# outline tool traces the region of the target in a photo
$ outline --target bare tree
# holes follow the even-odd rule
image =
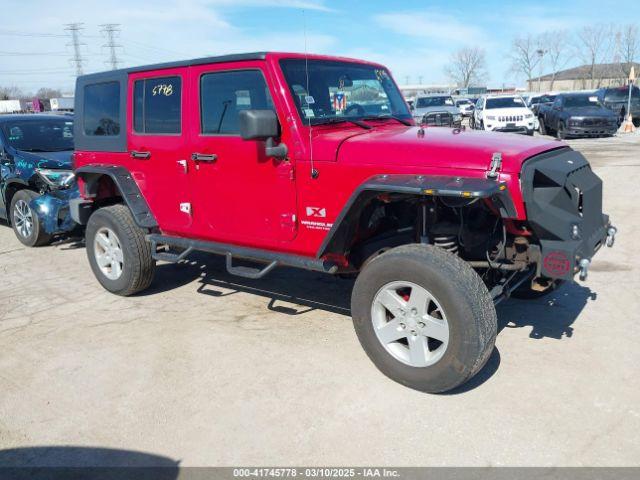
[[[638,57],[638,54],[640,50],[640,45],[638,25],[633,24],[629,24],[621,28],[621,29],[618,33],[618,39],[619,39],[617,56],[619,56],[619,60],[626,79],[630,72],[631,64],[635,62]]]
[[[487,79],[486,64],[486,58],[484,49],[474,47],[466,47],[456,51],[451,55],[449,63],[445,68],[445,73],[458,87],[467,88],[473,84],[478,84]]]
[[[519,37],[513,40],[511,49],[510,56],[512,62],[511,67],[511,71],[517,75],[524,75],[531,86],[535,68],[541,64],[543,57],[546,52],[541,48],[540,39],[529,34],[523,37]]]
[[[590,88],[600,88],[602,79],[602,69],[598,69],[596,65],[606,63],[611,55],[614,37],[611,26],[603,24],[595,24],[597,25],[586,26],[580,29],[577,33],[577,54],[589,68],[587,74],[586,78],[590,80]]]
[[[19,87],[15,86],[8,87],[0,87],[0,100],[20,99],[24,97],[24,93]]]
[[[55,89],[46,87],[41,87],[36,93],[36,97],[42,99],[48,99],[60,97],[62,96],[61,92],[59,89]]]
[[[558,71],[565,67],[569,60],[568,33],[563,30],[555,30],[543,32],[539,38],[540,51],[541,49],[546,57],[547,61],[550,71],[551,69],[549,90],[553,90],[554,84]],[[537,52],[540,59],[539,52]]]

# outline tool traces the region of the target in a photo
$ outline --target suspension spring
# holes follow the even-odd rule
[[[454,254],[458,254],[458,244],[457,235],[452,235],[441,234],[437,235],[434,235],[433,238],[434,245],[447,251]]]

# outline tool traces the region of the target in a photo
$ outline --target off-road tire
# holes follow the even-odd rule
[[[96,210],[89,219],[86,230],[86,247],[88,259],[94,274],[101,285],[110,292],[122,296],[129,296],[142,291],[149,287],[152,282],[155,270],[155,261],[152,257],[151,244],[145,240],[145,231],[137,226],[128,207],[121,204],[117,204]],[[94,242],[97,232],[104,227],[109,228],[117,235],[123,254],[123,266],[121,276],[115,280],[110,279],[101,271],[96,259]]]
[[[362,270],[355,283],[351,301],[351,307],[354,326],[359,340],[366,353],[379,370],[391,379],[411,388],[430,393],[445,392],[465,383],[482,369],[493,351],[497,330],[497,318],[494,305],[486,286],[474,270],[460,258],[439,248],[426,245],[412,244],[394,248],[375,258]],[[449,328],[449,340],[443,355],[436,363],[425,367],[412,367],[394,358],[379,341],[372,322],[372,304],[376,295],[384,285],[396,281],[408,281],[426,289],[438,300],[446,315]]]
[[[544,123],[544,120],[540,117],[538,121],[539,121],[539,133],[542,135],[547,135],[548,133],[546,127]]]
[[[29,205],[31,201],[40,196],[38,193],[27,189],[23,189],[15,193],[12,198],[9,213],[9,218],[15,234],[19,241],[26,246],[30,247],[34,247],[46,245],[50,243],[52,235],[46,233],[37,214]],[[19,231],[15,219],[15,213],[17,202],[24,202],[31,213],[32,219],[32,226],[31,233],[26,236]]]

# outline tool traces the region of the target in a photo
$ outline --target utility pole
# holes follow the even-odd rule
[[[409,85],[410,78],[411,77],[407,75],[406,77],[405,75],[405,84],[408,85]]]
[[[543,59],[545,54],[548,53],[548,50],[539,49],[535,51],[539,57],[539,62],[538,60],[539,67],[538,88],[538,92],[542,91],[541,90],[541,81],[543,65]]]
[[[66,24],[64,30],[70,32],[71,38],[71,43],[66,46],[73,46],[74,53],[71,59],[71,63],[75,64],[76,71],[76,75],[79,76],[83,74],[83,68],[84,58],[82,57],[80,47],[85,44],[80,41],[80,33],[83,29],[83,23],[73,23],[69,24]]]
[[[423,76],[421,75],[419,76],[418,77],[418,84],[422,85],[423,81]]]
[[[115,41],[116,38],[120,32],[120,24],[103,24],[99,26],[102,27],[101,32],[106,35],[107,43],[101,46],[109,49],[109,59],[105,63],[111,66],[113,70],[117,69],[120,62],[117,57],[117,48],[122,48],[122,45],[116,44]]]

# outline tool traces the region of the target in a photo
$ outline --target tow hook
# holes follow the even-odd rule
[[[607,229],[606,246],[611,248],[614,244],[615,240],[615,236],[617,233],[617,228],[613,226],[611,226]]]
[[[579,277],[581,281],[585,281],[587,279],[588,273],[588,269],[591,263],[589,259],[583,258],[585,259],[581,259],[579,263],[580,271]]]

